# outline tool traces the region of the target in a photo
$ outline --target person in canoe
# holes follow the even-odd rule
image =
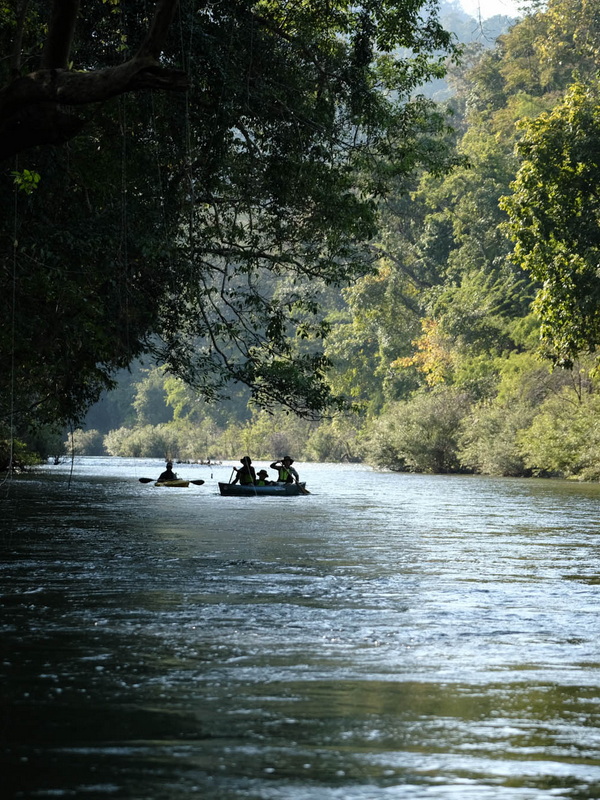
[[[166,465],[166,470],[162,472],[160,476],[158,477],[157,482],[164,482],[178,480],[178,475],[172,471],[173,463],[169,460]]]
[[[298,473],[293,466],[294,461],[289,456],[285,456],[283,459],[271,463],[270,468],[278,471],[278,483],[299,483],[299,477]]]
[[[256,485],[256,476],[254,468],[252,466],[252,461],[249,456],[245,456],[241,460],[242,467],[236,469],[236,476],[232,483],[235,484],[239,482],[242,485]]]
[[[268,474],[267,470],[261,469],[257,474],[256,486],[267,486],[274,485],[272,481],[268,480]]]

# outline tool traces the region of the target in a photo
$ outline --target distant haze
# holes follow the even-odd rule
[[[460,0],[460,5],[467,13],[476,18],[480,16],[483,20],[496,15],[503,15],[513,17],[521,16],[519,9],[523,4],[522,0]]]

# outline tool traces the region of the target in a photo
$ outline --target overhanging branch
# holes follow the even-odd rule
[[[78,134],[86,121],[72,112],[71,108],[100,103],[119,95],[146,89],[155,89],[163,91],[184,91],[189,87],[188,77],[183,71],[161,66],[158,60],[179,0],[161,0],[157,3],[155,15],[146,39],[134,57],[121,65],[87,72],[78,72],[59,66],[68,60],[78,2],[70,0],[66,5],[57,0],[44,53],[43,68],[28,75],[16,77],[0,90],[0,162],[36,145],[64,143]]]

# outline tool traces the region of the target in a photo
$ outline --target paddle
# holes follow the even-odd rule
[[[301,493],[306,495],[310,495],[312,493],[305,488],[298,484],[298,487]]]
[[[152,483],[156,482],[156,479],[144,478],[139,478],[139,482],[144,484],[148,483]],[[206,482],[203,480],[189,480],[191,481],[187,481],[191,484],[197,485],[199,486],[204,484]]]

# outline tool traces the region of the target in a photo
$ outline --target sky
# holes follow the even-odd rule
[[[460,4],[465,11],[474,17],[478,17],[480,12],[481,18],[485,19],[499,14],[510,16],[520,16],[518,7],[522,5],[522,0],[459,0]]]

